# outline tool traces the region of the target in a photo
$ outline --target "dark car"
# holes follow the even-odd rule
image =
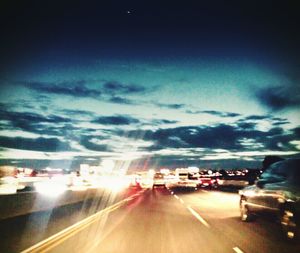
[[[235,175],[233,176],[222,176],[217,180],[219,188],[220,187],[229,187],[242,188],[248,185],[249,185],[249,181],[247,177],[245,176],[239,176]]]
[[[203,187],[207,187],[211,189],[216,189],[218,186],[218,180],[216,176],[202,175],[201,175],[199,179],[200,186]]]
[[[300,159],[289,159],[283,161],[277,162],[268,167],[255,184],[255,185],[247,187],[240,191],[240,209],[242,221],[251,221],[255,214],[270,212],[273,213],[280,223],[284,236],[288,239],[294,239],[299,236],[300,218]]]

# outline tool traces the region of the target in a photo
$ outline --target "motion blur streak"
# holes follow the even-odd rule
[[[49,182],[38,182],[34,184],[36,191],[44,195],[51,197],[57,197],[61,194],[65,192],[67,189],[67,187],[65,185],[57,183]]]
[[[133,199],[139,195],[136,195],[123,200],[107,208],[100,211],[81,221],[54,235],[22,252],[23,253],[46,252],[47,252],[54,248],[65,241],[89,226],[94,223],[100,220],[99,224],[103,225],[105,223],[107,216],[108,213],[114,211],[125,203]],[[100,231],[102,230],[102,226],[100,226]],[[99,229],[99,226],[96,228]]]

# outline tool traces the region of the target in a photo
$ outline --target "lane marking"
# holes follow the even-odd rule
[[[184,204],[184,202],[181,198],[179,199],[182,204]]]
[[[237,253],[245,253],[237,247],[234,247],[233,250]]]
[[[102,217],[105,213],[109,213],[116,210],[117,209],[126,203],[130,201],[139,196],[139,194],[138,193],[120,201],[115,204],[104,209],[76,223],[69,227],[68,227],[61,231],[32,246],[29,248],[22,251],[20,252],[22,253],[47,252],[63,242],[69,238],[73,236],[93,223]],[[146,191],[144,189],[140,194]]]
[[[189,206],[187,208],[200,222],[208,228],[210,228],[210,225],[197,213],[194,209]]]
[[[176,194],[172,195],[177,199],[179,199],[179,198]]]

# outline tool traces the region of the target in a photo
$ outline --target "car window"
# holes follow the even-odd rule
[[[294,159],[296,160],[291,160],[286,163],[284,167],[285,170],[290,172],[288,178],[289,176],[289,182],[297,186],[300,186],[300,159]]]
[[[188,179],[197,179],[196,175],[195,175],[191,173],[188,174]]]
[[[293,159],[295,160],[290,160],[278,162],[272,165],[261,175],[260,179],[268,181],[277,182],[288,180],[289,182],[293,184],[300,185],[300,173],[299,160],[297,159]]]
[[[286,167],[284,163],[285,162],[282,162],[274,164],[273,168],[272,169],[272,176],[274,180],[278,181],[282,181],[287,179],[289,172]]]
[[[260,179],[263,180],[273,182],[278,182],[283,181],[287,179],[287,175],[288,175],[287,171],[285,170],[283,165],[282,162],[279,162],[272,165],[261,175]]]
[[[162,174],[155,174],[154,177],[156,179],[160,179],[164,178],[164,175]]]

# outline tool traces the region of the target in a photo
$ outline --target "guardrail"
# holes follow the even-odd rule
[[[100,200],[103,195],[104,195],[105,191],[104,189],[88,189],[85,191],[71,191],[69,190],[56,196],[49,196],[41,194],[37,192],[26,192],[9,195],[0,195],[0,220],[13,217],[35,212],[48,210],[57,207],[61,206],[80,202],[91,198]]]

